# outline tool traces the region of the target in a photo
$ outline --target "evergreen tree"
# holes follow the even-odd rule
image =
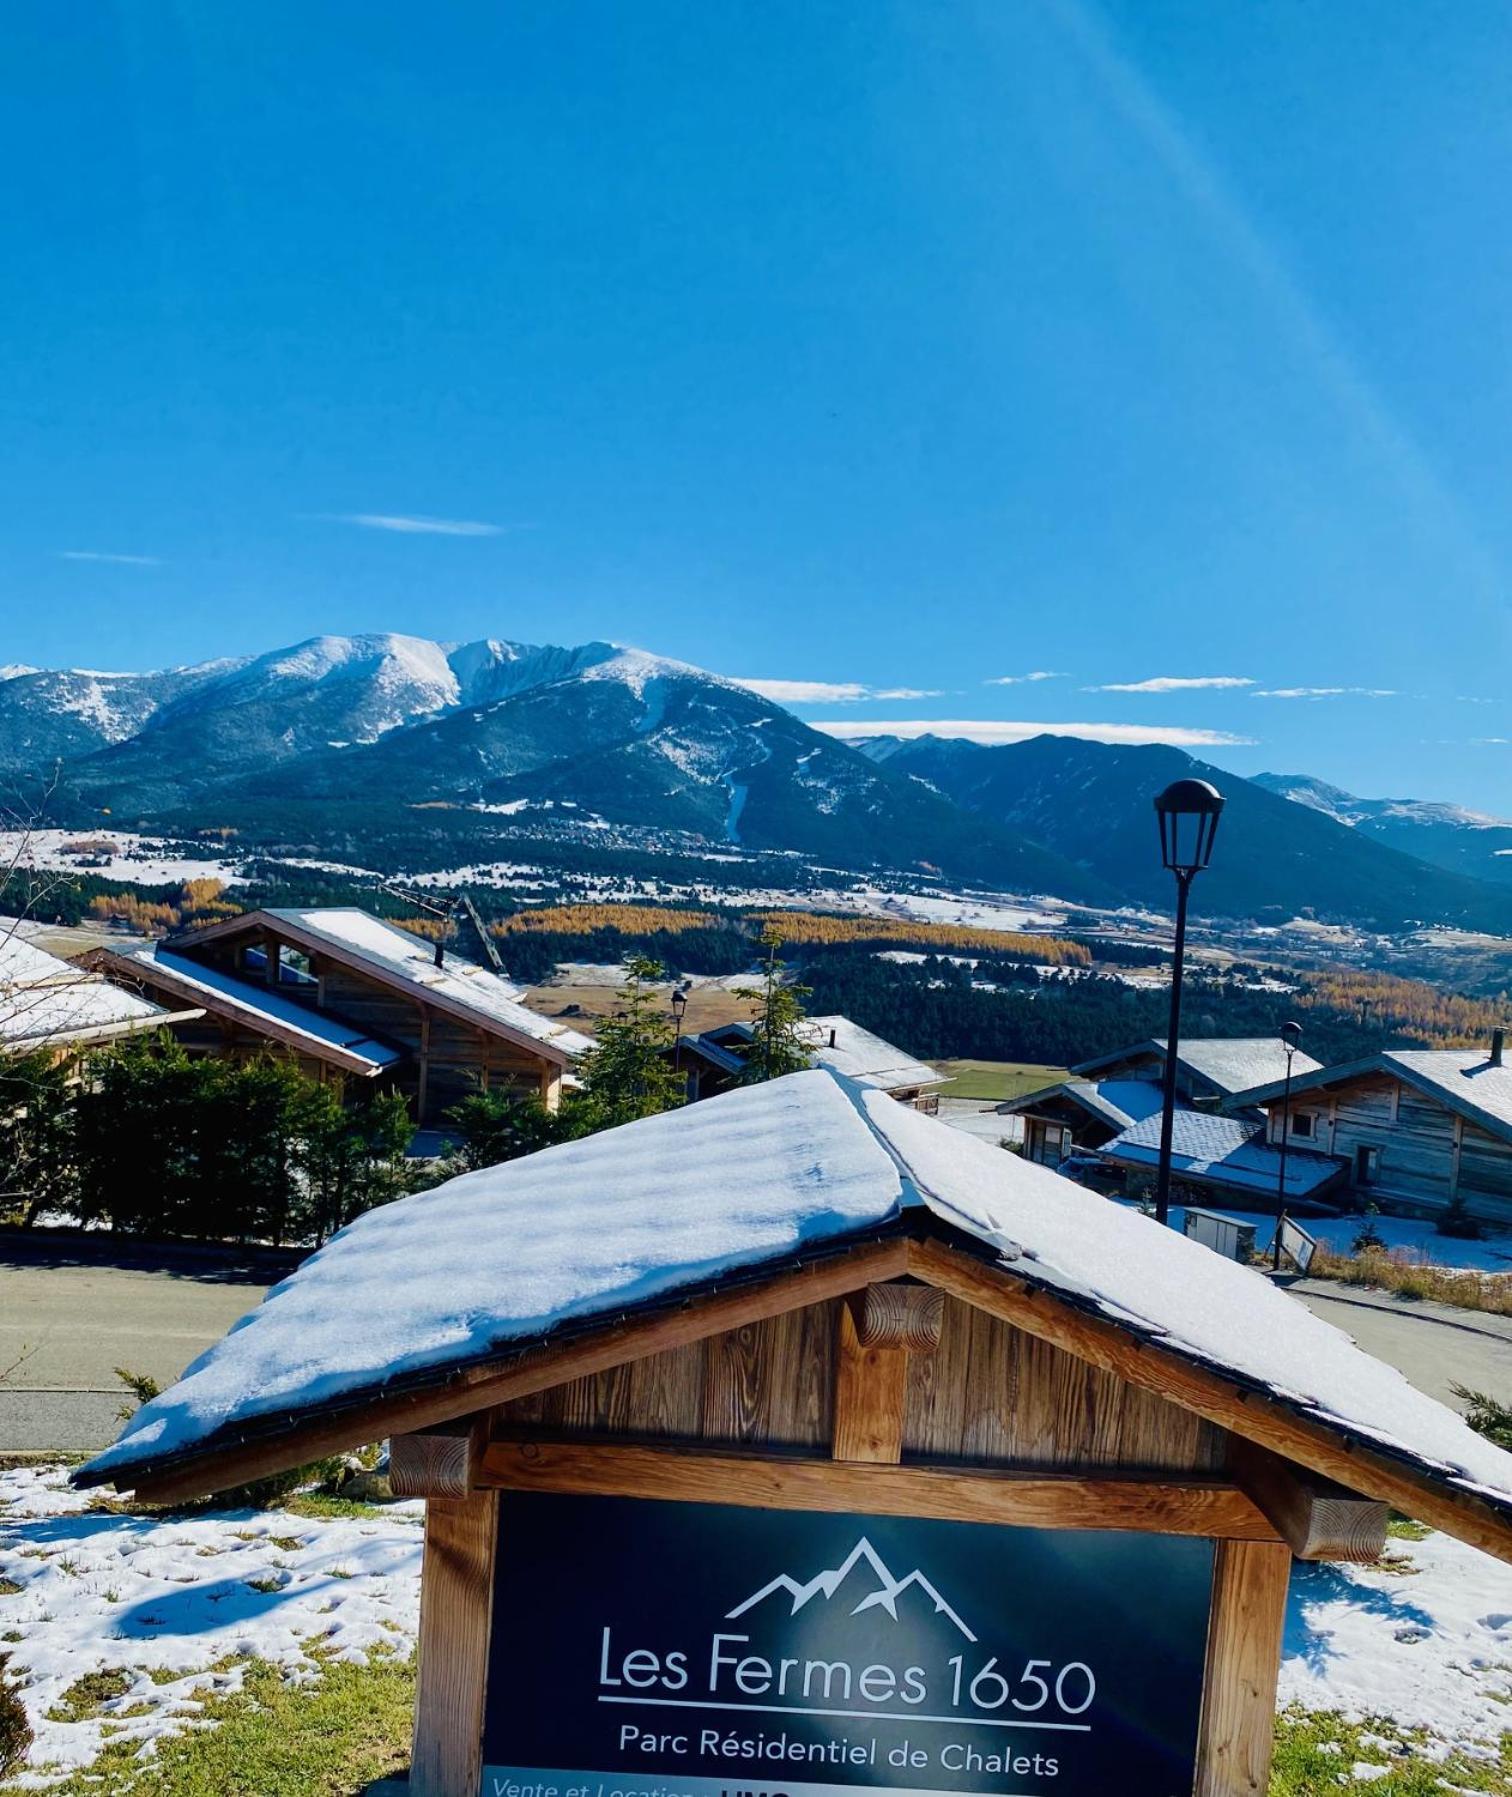
[[[786,965],[777,955],[785,937],[775,924],[769,923],[763,927],[761,943],[766,952],[761,987],[741,990],[738,995],[753,1000],[757,1005],[751,1046],[746,1058],[746,1082],[760,1083],[811,1067],[813,1063],[810,1047],[804,1039],[802,1028],[806,1015],[803,1003],[810,989],[785,979]]]
[[[24,1227],[32,1224],[42,1212],[71,1210],[77,1195],[75,1111],[68,1067],[44,1052],[25,1055],[0,1055],[0,1216],[17,1216]]]
[[[580,1064],[581,1092],[567,1096],[562,1107],[564,1132],[571,1135],[588,1133],[677,1107],[685,1098],[684,1086],[672,1064],[673,1024],[651,987],[666,974],[661,962],[634,952],[625,956],[620,1009],[598,1025],[595,1045]]]

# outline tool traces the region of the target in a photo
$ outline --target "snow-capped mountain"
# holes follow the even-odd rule
[[[843,1605],[854,1615],[879,1607],[894,1620],[899,1620],[898,1600],[914,1588],[928,1600],[935,1614],[944,1614],[968,1641],[975,1642],[977,1637],[924,1573],[916,1568],[900,1578],[895,1576],[865,1536],[861,1537],[838,1567],[826,1569],[803,1581],[783,1571],[725,1614],[727,1620],[737,1619],[780,1592],[790,1601],[789,1615],[795,1614],[815,1599],[833,1600],[843,1592]],[[850,1580],[853,1571],[863,1574],[858,1582]]]
[[[1338,822],[1438,866],[1482,879],[1512,884],[1512,822],[1444,801],[1362,798],[1312,776],[1264,773],[1254,776],[1254,783],[1281,797],[1320,812]]]
[[[245,660],[125,679],[90,712],[91,676],[75,672],[23,675],[0,684],[13,768],[38,774],[61,755],[65,765],[59,799],[83,818],[108,809],[117,823],[221,825],[234,813],[236,828],[319,843],[339,810],[345,837],[360,846],[364,819],[393,818],[421,806],[482,806],[503,815],[573,811],[633,830],[672,833],[720,845],[800,852],[835,864],[936,870],[955,879],[1094,899],[1109,896],[1095,878],[1005,831],[986,827],[916,781],[898,778],[736,682],[648,652],[604,642],[559,647],[490,639],[461,645],[377,634],[319,637]]]

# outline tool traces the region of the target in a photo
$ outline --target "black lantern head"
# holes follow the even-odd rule
[[[1166,868],[1182,876],[1189,876],[1208,867],[1224,798],[1210,783],[1193,778],[1174,781],[1154,801],[1159,820],[1163,863]]]
[[[680,988],[673,991],[671,998],[671,1005],[675,1019],[680,1023],[683,1017],[688,1001],[688,994],[686,990]]]
[[[1299,1047],[1303,1032],[1300,1024],[1294,1021],[1289,1021],[1282,1024],[1279,1033],[1283,1044],[1288,1053],[1294,1053]]]

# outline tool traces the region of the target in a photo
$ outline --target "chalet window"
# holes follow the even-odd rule
[[[1354,1177],[1356,1185],[1367,1186],[1374,1184],[1379,1174],[1380,1151],[1379,1147],[1361,1144],[1355,1148]]]
[[[1297,1112],[1291,1116],[1291,1135],[1296,1138],[1313,1139],[1315,1132],[1315,1115],[1307,1112]]]

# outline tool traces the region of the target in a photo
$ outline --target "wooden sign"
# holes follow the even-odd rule
[[[483,1736],[483,1794],[495,1797],[724,1797],[732,1790],[779,1790],[791,1797],[840,1797],[857,1786],[929,1793],[1065,1793],[1067,1797],[1171,1797],[1194,1787],[1214,1558],[1210,1540],[1106,1532],[1021,1529],[900,1517],[513,1492],[501,1496]]]

